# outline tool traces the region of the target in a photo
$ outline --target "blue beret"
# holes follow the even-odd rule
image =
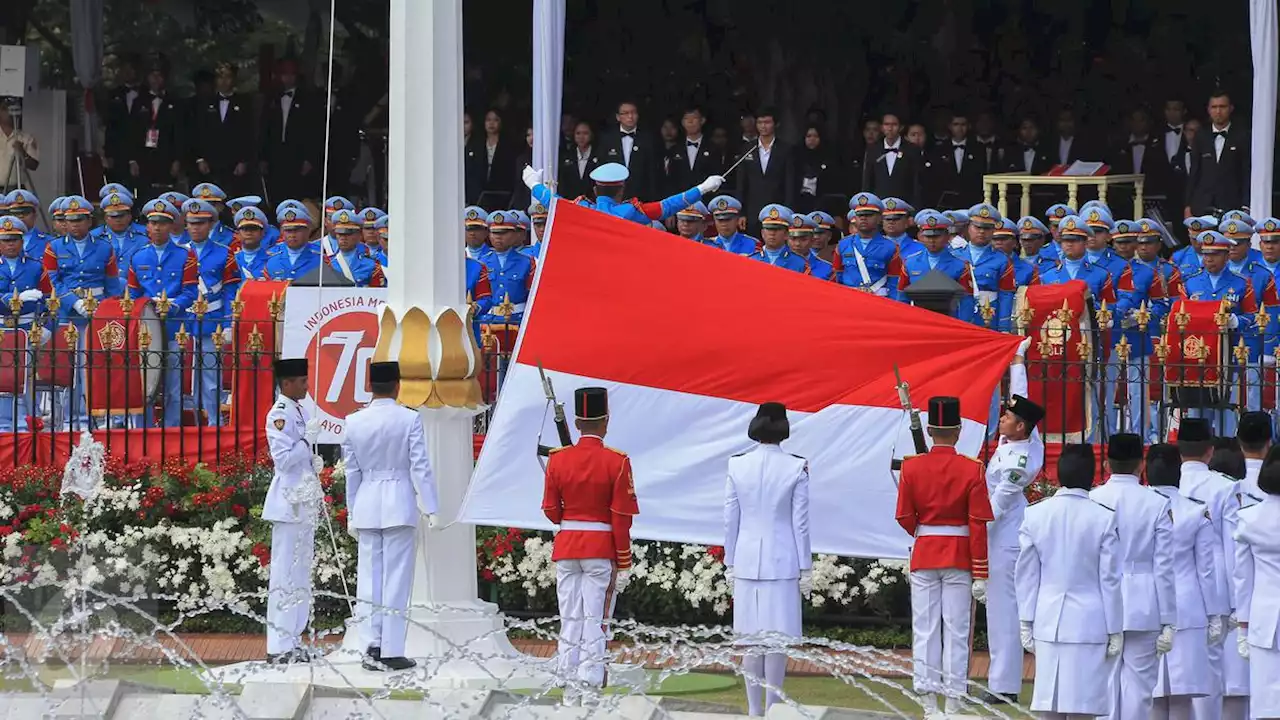
[[[248,195],[232,199],[227,202],[228,207],[234,212],[238,212],[242,208],[250,206],[256,207],[260,205],[263,201],[261,197],[254,195]]]
[[[8,194],[2,203],[12,209],[29,207],[33,209],[37,207],[39,202],[37,197],[29,191],[24,189],[16,189]]]
[[[741,203],[735,198],[729,195],[719,195],[711,200],[708,206],[712,213],[718,217],[728,217],[740,214],[742,207]]]
[[[226,193],[219,187],[212,183],[207,182],[199,184],[192,189],[192,196],[208,203],[218,202],[222,202],[226,200]]]
[[[282,203],[277,212],[277,221],[282,228],[305,227],[309,228],[313,220],[307,208],[303,205],[294,201],[288,201]]]
[[[375,229],[381,230],[389,228],[389,215],[385,214],[377,220],[374,224]]]
[[[914,220],[921,233],[927,236],[937,236],[949,234],[952,222],[945,214],[935,209],[928,208],[916,213]]]
[[[808,215],[801,213],[794,213],[789,227],[789,231],[794,234],[812,233],[818,229],[817,223]]]
[[[1163,225],[1155,220],[1150,218],[1141,218],[1135,221],[1135,227],[1134,231],[1140,242],[1145,238],[1162,238]]]
[[[356,213],[362,220],[363,227],[368,228],[373,228],[376,221],[387,213],[376,207],[367,207]]]
[[[1228,213],[1228,217],[1224,217],[1224,219],[1217,228],[1218,232],[1222,234],[1228,238],[1238,240],[1251,238],[1253,231],[1253,225],[1247,222],[1243,219],[1229,217],[1230,213]]]
[[[506,211],[509,218],[513,218],[517,227],[524,229],[528,229],[530,225],[530,218],[523,210],[515,209],[510,209]]]
[[[1223,221],[1233,220],[1240,221],[1252,227],[1255,227],[1257,223],[1255,219],[1242,210],[1230,210],[1223,215]]]
[[[810,213],[809,216],[817,225],[818,229],[830,229],[835,227],[835,219],[828,213],[819,210]]]
[[[188,220],[205,221],[211,221],[216,217],[217,213],[210,203],[201,199],[190,199],[183,204],[181,210]]]
[[[1280,218],[1272,217],[1266,217],[1259,220],[1256,229],[1257,233],[1263,237],[1274,237],[1280,234]]]
[[[676,214],[678,219],[698,221],[705,220],[709,213],[705,205],[700,201],[679,210]]]
[[[1115,230],[1115,223],[1109,211],[1105,206],[1098,204],[1091,207],[1082,208],[1081,212],[1090,228],[1096,230],[1105,230],[1110,233]]]
[[[505,231],[517,229],[518,219],[506,211],[500,210],[496,210],[489,214],[488,219],[488,224],[491,231]]]
[[[51,202],[48,208],[50,215],[57,216],[61,216],[63,212],[63,204],[66,200],[66,196],[59,196]]]
[[[267,219],[265,213],[255,206],[251,205],[243,207],[237,211],[234,217],[234,223],[237,228],[247,225],[252,226],[256,226],[265,229],[267,223]]]
[[[1002,217],[998,210],[993,206],[987,203],[980,203],[968,209],[967,214],[970,222],[979,227],[993,228],[999,225]]]
[[[21,237],[26,233],[27,229],[26,225],[16,217],[10,215],[0,216],[0,237]]]
[[[535,201],[528,207],[528,215],[535,221],[545,221],[548,215],[548,210],[542,203]]]
[[[1046,212],[1046,218],[1051,225],[1056,225],[1062,218],[1076,214],[1076,210],[1070,206],[1062,203],[1058,203],[1049,207]]]
[[[353,209],[345,208],[334,211],[330,218],[330,222],[334,230],[343,229],[351,229],[358,230],[363,227],[362,223]]]
[[[1200,233],[1197,238],[1200,244],[1199,253],[1225,251],[1237,244],[1234,240],[1214,230],[1207,230]]]
[[[334,212],[338,210],[355,210],[354,204],[346,198],[341,196],[333,196],[325,200],[324,205],[324,211],[327,213]]]
[[[91,215],[93,210],[93,206],[88,200],[81,196],[77,195],[64,197],[62,208],[64,216],[69,219],[73,217],[86,217]]]
[[[1112,239],[1117,242],[1129,242],[1136,241],[1139,225],[1137,221],[1125,219],[1121,219],[1114,222],[1114,229],[1112,233]]]
[[[1058,225],[1060,238],[1077,238],[1082,239],[1092,237],[1093,233],[1091,229],[1083,219],[1076,215],[1068,215],[1061,218]]]
[[[1049,234],[1049,229],[1039,219],[1032,216],[1025,216],[1019,220],[1017,224],[1020,234],[1040,234],[1045,235]]]
[[[130,192],[125,186],[119,183],[112,182],[104,185],[99,189],[99,200],[105,199],[109,195],[113,193],[125,193]]]
[[[629,171],[624,165],[617,163],[606,163],[598,167],[590,173],[589,177],[594,183],[604,185],[615,185],[624,183],[629,177]]]
[[[892,197],[888,197],[883,200],[884,215],[898,217],[914,214],[914,208],[908,203],[900,198]]]
[[[464,220],[464,227],[488,227],[490,217],[483,208],[474,205],[465,207],[463,212]]]
[[[971,221],[967,210],[957,209],[943,211],[943,215],[950,219],[953,224],[967,224]]]
[[[1184,219],[1183,223],[1186,228],[1196,235],[1208,229],[1217,227],[1218,223],[1217,219],[1211,216],[1199,216]]]
[[[171,221],[175,220],[177,213],[176,207],[161,198],[157,198],[150,201],[143,206],[142,215],[149,220],[156,219]]]
[[[100,202],[100,206],[103,211],[110,213],[127,211],[131,209],[134,203],[134,198],[126,189],[119,192],[113,192],[103,197]]]
[[[995,229],[994,235],[1004,237],[1015,237],[1017,232],[1017,227],[1011,219],[1002,217],[999,223]]]
[[[790,226],[792,217],[794,213],[788,208],[779,204],[769,204],[760,211],[758,218],[762,225],[774,228],[785,228]]]
[[[856,213],[881,213],[884,209],[884,203],[879,197],[872,193],[868,192],[858,192],[849,201],[849,208]]]
[[[169,191],[165,193],[162,193],[159,197],[163,199],[168,203],[175,208],[181,208],[190,198],[182,193],[175,191]]]

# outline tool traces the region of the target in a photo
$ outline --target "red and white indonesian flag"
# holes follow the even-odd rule
[[[534,452],[545,419],[544,445],[557,443],[536,367],[540,361],[571,415],[573,390],[594,384],[609,389],[611,412],[607,443],[631,456],[640,510],[632,532],[636,538],[722,545],[727,458],[753,447],[746,430],[760,402],[779,401],[788,406],[792,432],[783,449],[809,459],[811,544],[816,552],[876,558],[905,558],[910,541],[895,522],[896,489],[890,469],[892,456],[914,453],[907,423],[896,394],[893,371],[896,362],[918,408],[932,395],[958,395],[966,422],[960,450],[973,454],[979,449],[993,391],[1011,361],[1020,339],[715,249],[566,202],[554,204],[529,310],[459,519],[468,523],[550,530],[540,507],[544,480]]]

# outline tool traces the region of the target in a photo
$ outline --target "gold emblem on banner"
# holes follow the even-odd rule
[[[1196,335],[1190,335],[1183,341],[1182,350],[1184,358],[1190,360],[1194,360],[1202,362],[1206,360],[1210,353],[1210,348],[1202,336]]]
[[[1040,347],[1044,356],[1051,357],[1063,357],[1067,343],[1072,339],[1073,335],[1071,326],[1056,315],[1050,315],[1046,320],[1040,331]]]
[[[110,351],[117,351],[121,350],[125,347],[126,335],[125,327],[117,321],[112,320],[97,331],[97,334],[101,348]]]

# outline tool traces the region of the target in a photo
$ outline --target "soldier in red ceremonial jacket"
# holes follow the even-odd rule
[[[960,712],[967,686],[971,609],[970,594],[983,594],[988,573],[987,523],[994,520],[981,462],[958,454],[954,447],[960,437],[961,419],[959,399],[952,397],[930,398],[928,431],[934,442],[929,453],[903,459],[896,515],[899,524],[916,539],[911,553],[910,574],[913,623],[913,683],[928,713],[936,711],[936,692],[945,693],[947,714]]]
[[[630,530],[633,516],[639,514],[629,457],[602,444],[608,423],[607,389],[596,387],[579,388],[574,395],[575,424],[581,435],[576,445],[553,450],[547,465],[542,509],[549,520],[559,526],[552,558],[557,568],[557,591],[561,628],[557,658],[562,678],[575,678],[593,687],[605,685],[606,624],[612,613],[615,595],[624,591],[630,580],[631,561]],[[566,687],[565,703],[573,703],[577,697],[572,687]]]

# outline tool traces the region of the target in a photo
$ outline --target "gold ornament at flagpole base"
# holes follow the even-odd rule
[[[460,313],[455,307],[440,311],[433,322],[428,312],[419,307],[410,307],[401,315],[385,304],[380,310],[379,335],[372,362],[398,361],[400,368],[400,389],[397,401],[406,407],[435,409],[450,408],[473,410],[481,409],[481,391],[478,379],[482,356],[471,331],[471,312]],[[430,347],[440,348],[438,357],[433,363]]]

